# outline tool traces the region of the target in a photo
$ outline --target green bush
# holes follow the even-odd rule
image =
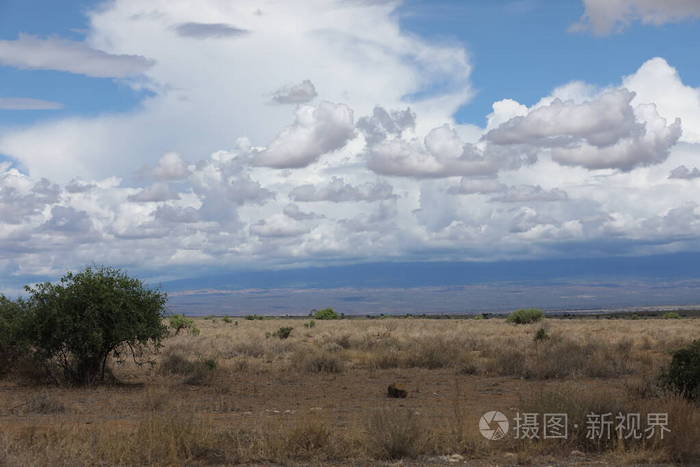
[[[333,320],[341,318],[332,308],[325,308],[327,309],[319,310],[313,312],[313,318],[319,320]]]
[[[313,328],[314,328],[316,324],[314,320],[310,320],[309,322],[305,323],[304,322],[304,327],[308,329]]]
[[[693,342],[689,345],[676,351],[672,354],[672,360],[668,368],[662,376],[662,379],[670,389],[688,399],[700,400],[700,339]]]
[[[544,317],[544,313],[538,309],[521,309],[516,311],[509,314],[507,318],[507,322],[518,324],[526,324],[535,322],[539,321]]]
[[[254,315],[248,315],[244,318],[247,320],[263,320],[263,318],[264,317],[253,314]]]
[[[183,330],[188,332],[192,335],[195,336],[200,334],[200,330],[197,328],[193,319],[185,317],[184,315],[179,314],[177,315],[173,315],[168,318],[169,322],[169,326],[175,331],[175,335],[178,335]]]
[[[167,336],[167,327],[162,323],[167,297],[164,293],[146,288],[140,280],[131,278],[120,270],[107,267],[89,267],[78,274],[68,273],[56,283],[45,282],[25,289],[29,294],[22,319],[20,335],[35,357],[48,369],[51,364],[56,364],[61,368],[65,379],[76,384],[91,384],[104,381],[109,357],[130,354],[137,363],[143,363],[142,356],[147,346],[152,345],[159,346],[162,339]],[[50,375],[57,381],[56,375]]]
[[[667,312],[661,317],[664,319],[680,319],[681,317],[678,313],[674,312]]]
[[[228,324],[229,324],[233,321],[232,320],[230,317],[226,316],[224,318],[223,316],[223,321]]]

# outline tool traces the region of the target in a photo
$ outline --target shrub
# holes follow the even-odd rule
[[[311,352],[307,350],[299,350],[292,355],[292,362],[293,366],[304,371],[312,373],[342,373],[344,370],[344,363],[337,355],[319,351]]]
[[[536,322],[541,320],[544,316],[543,312],[538,309],[520,309],[508,315],[507,320],[509,322],[517,324],[526,324]]]
[[[668,368],[662,376],[662,379],[670,389],[676,392],[687,399],[700,399],[700,339],[693,342],[689,345],[676,351],[672,354],[672,360]]]
[[[188,332],[194,336],[199,335],[200,331],[196,326],[193,319],[188,318],[181,314],[177,314],[169,317],[169,326],[175,331],[175,335],[178,335],[180,331],[184,330]]]
[[[278,330],[271,334],[271,336],[276,337],[280,339],[286,339],[290,336],[293,329],[293,327],[280,327]]]
[[[534,337],[534,341],[537,342],[545,341],[545,340],[549,339],[549,336],[544,328],[539,328]]]
[[[423,429],[414,413],[409,410],[394,410],[386,408],[382,408],[370,416],[366,424],[368,439],[368,446],[375,456],[382,459],[392,459],[411,458],[416,456],[420,449],[420,444],[423,437]]]
[[[167,294],[146,288],[140,280],[131,278],[120,270],[107,267],[89,267],[78,274],[68,273],[57,283],[48,282],[24,289],[31,295],[27,304],[29,314],[22,332],[37,358],[44,363],[56,362],[62,368],[64,377],[69,381],[79,384],[94,384],[105,379],[108,358],[112,355],[119,357],[124,353],[130,354],[136,363],[144,363],[140,358],[148,345],[159,346],[161,341],[167,334],[167,327],[162,323]]]
[[[230,324],[232,321],[230,317],[226,316],[224,316],[223,319],[224,322],[228,324]]]
[[[313,312],[313,318],[319,320],[333,320],[341,318],[332,308],[325,308],[327,309],[319,310]]]
[[[681,317],[678,313],[674,312],[668,312],[664,314],[663,314],[662,318],[665,319],[680,319]]]
[[[24,338],[22,334],[22,319],[26,317],[26,303],[22,301],[12,301],[0,294],[0,377],[16,368],[17,359],[26,354]]]
[[[310,322],[304,323],[304,327],[308,329],[313,328],[314,328],[316,324],[317,323],[313,320],[308,321]]]
[[[263,320],[263,317],[258,315],[252,314],[254,315],[248,315],[244,318],[247,320]]]

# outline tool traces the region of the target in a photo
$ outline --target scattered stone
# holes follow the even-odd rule
[[[504,457],[509,458],[517,458],[517,456],[516,454],[511,452],[508,452],[504,454]]]
[[[387,392],[387,396],[393,398],[406,398],[408,393],[408,391],[400,387],[395,383],[393,383],[388,386]]]
[[[570,454],[571,456],[582,457],[586,454],[578,450],[572,450]]]
[[[462,462],[464,461],[464,457],[462,455],[458,454],[451,454],[453,455],[446,456],[446,460],[451,463],[457,463]]]

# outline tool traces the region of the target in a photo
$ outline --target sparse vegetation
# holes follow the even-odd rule
[[[504,463],[504,452],[513,453],[512,463],[545,464],[561,463],[574,450],[581,451],[581,461],[612,464],[633,463],[699,463],[700,408],[657,377],[661,368],[670,368],[676,352],[688,348],[700,331],[700,320],[548,320],[544,326],[513,326],[500,319],[471,320],[385,319],[333,320],[289,334],[286,339],[269,338],[282,328],[300,327],[307,320],[289,319],[242,320],[236,328],[222,320],[193,319],[201,334],[171,333],[160,352],[144,354],[142,358],[158,361],[156,372],[128,361],[110,366],[119,380],[129,382],[128,386],[108,386],[95,390],[21,385],[16,372],[5,376],[0,394],[0,418],[23,416],[21,424],[12,419],[0,435],[0,462],[12,465],[230,465],[234,464],[327,465],[363,465],[407,459],[404,463],[446,464],[465,462]],[[585,410],[629,411],[669,413],[670,432],[663,441],[590,442],[580,430],[572,430],[570,440],[485,440],[478,431],[478,420],[485,407],[513,415],[511,411],[570,412],[570,423],[586,427]],[[408,392],[406,398],[387,398],[387,385],[394,383]],[[542,328],[549,338],[534,340]]]
[[[679,319],[682,317],[676,312],[665,312],[662,317],[665,319]]]

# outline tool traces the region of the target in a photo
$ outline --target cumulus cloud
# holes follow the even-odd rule
[[[583,16],[578,22],[571,26],[570,31],[582,31],[589,30],[598,35],[604,35],[621,31],[632,22],[638,21],[644,24],[659,26],[667,23],[700,18],[700,4],[695,0],[668,0],[664,1],[652,0],[583,0],[585,11]]]
[[[653,104],[630,105],[636,94],[623,88],[605,92],[593,100],[580,103],[555,98],[550,104],[536,107],[526,115],[514,117],[488,133],[485,137],[490,142],[501,145],[523,144],[541,148],[552,148],[552,158],[563,165],[577,165],[591,169],[615,168],[628,171],[636,167],[661,163],[668,157],[670,148],[677,142],[682,133],[680,118],[668,125],[666,119],[660,116]]]
[[[695,88],[685,85],[682,81],[677,71],[662,58],[657,57],[647,61],[634,73],[624,78],[622,85],[637,94],[631,104],[654,104],[659,114],[669,122],[681,118],[683,132],[679,141],[693,143],[700,143],[700,88]]]
[[[293,189],[290,193],[289,198],[298,202],[310,202],[327,201],[336,203],[341,202],[377,201],[395,198],[396,196],[393,192],[393,187],[388,183],[384,181],[371,182],[356,186],[348,184],[341,178],[337,177],[332,177],[329,183],[321,186],[317,186],[309,184],[300,186]]]
[[[128,200],[134,202],[159,202],[171,200],[180,198],[178,194],[171,191],[170,187],[165,183],[156,183],[148,187],[142,189],[137,193],[128,197]]]
[[[275,193],[263,187],[259,181],[253,179],[246,168],[246,159],[242,154],[236,153],[219,152],[213,154],[208,160],[200,161],[189,179],[193,192],[199,197],[201,204],[198,211],[201,218],[225,223],[238,223],[238,208],[242,205],[247,203],[261,205],[270,200],[275,199]]]
[[[340,149],[355,135],[353,117],[353,112],[347,105],[323,102],[316,106],[302,106],[297,110],[295,122],[280,133],[270,144],[267,148],[258,152],[255,156],[254,161],[256,165],[278,168],[295,168],[304,167],[316,161],[324,154]]]
[[[450,187],[447,193],[454,194],[488,194],[502,192],[508,187],[501,183],[495,178],[473,178],[463,177],[460,181],[459,185]]]
[[[291,203],[286,205],[283,209],[283,213],[287,216],[295,220],[299,221],[315,219],[322,217],[318,215],[311,212],[306,212],[302,211],[300,207],[293,203]]]
[[[251,233],[260,237],[280,238],[291,237],[296,237],[308,232],[309,229],[295,221],[278,215],[268,219],[263,219],[251,225],[250,230]]]
[[[388,111],[384,108],[380,106],[376,106],[373,110],[373,115],[360,118],[357,123],[357,127],[363,134],[367,143],[371,145],[378,143],[390,137],[399,137],[405,129],[415,129],[416,115],[410,108],[403,110],[396,110]]]
[[[54,37],[43,39],[33,35],[20,34],[17,40],[0,40],[0,65],[9,66],[22,69],[38,69],[62,71],[94,77],[107,78],[122,78],[142,73],[152,66],[155,62],[139,55],[117,54],[111,54],[91,47],[85,43],[67,40]]]
[[[692,170],[683,165],[677,167],[671,171],[668,177],[670,179],[684,179],[688,180],[691,179],[700,178],[700,170],[695,166]]]
[[[298,84],[281,88],[276,91],[273,95],[272,100],[279,104],[302,104],[310,102],[318,96],[314,85],[311,81],[307,79]]]
[[[511,169],[519,167],[523,162],[533,162],[534,154],[526,148],[505,151],[491,145],[480,146],[462,142],[454,128],[446,124],[430,131],[422,142],[415,137],[404,138],[400,137],[387,138],[368,146],[367,153],[369,168],[378,174],[419,178],[437,178],[459,176],[493,175],[501,169]]]
[[[0,97],[0,110],[55,110],[64,108],[62,103],[31,98],[20,98]]]
[[[78,193],[84,193],[89,191],[97,187],[97,185],[93,183],[78,179],[72,179],[65,187],[66,191],[71,194]]]
[[[58,201],[60,192],[60,188],[46,179],[34,181],[22,174],[18,170],[0,165],[0,219],[5,223],[18,224],[26,221],[28,217],[39,214],[48,206]]]
[[[171,152],[163,155],[156,166],[153,170],[152,173],[155,178],[159,180],[178,180],[187,177],[189,174],[189,170],[187,165],[180,155],[176,153]]]
[[[518,203],[541,202],[566,201],[569,198],[566,192],[557,188],[546,190],[539,186],[521,185],[509,187],[502,193],[491,198],[494,201],[506,203]]]
[[[238,28],[229,24],[221,23],[207,23],[187,22],[179,24],[175,27],[177,34],[183,37],[195,38],[196,39],[219,38],[227,38],[240,36],[248,34],[250,31]]]
[[[92,222],[87,212],[78,210],[70,206],[66,207],[57,205],[52,207],[50,217],[40,228],[44,230],[55,232],[60,232],[66,234],[75,234],[86,233],[92,230]]]

